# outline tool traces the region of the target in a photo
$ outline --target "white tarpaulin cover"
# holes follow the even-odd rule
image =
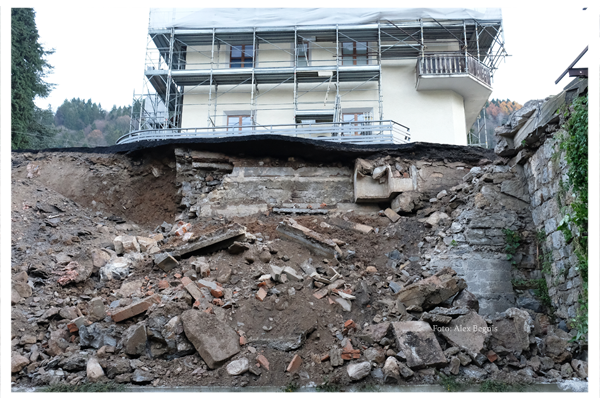
[[[150,13],[149,29],[172,28],[224,28],[257,27],[292,26],[350,24],[356,25],[361,24],[376,23],[380,20],[401,21],[434,18],[438,20],[452,20],[475,19],[481,21],[498,21],[502,19],[500,8],[382,8],[378,9],[370,8],[245,8],[213,8],[201,9],[179,8],[151,8]]]

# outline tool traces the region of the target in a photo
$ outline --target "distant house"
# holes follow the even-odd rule
[[[131,132],[120,139],[119,143],[148,139],[263,134],[279,134],[358,143],[402,143],[413,141],[467,145],[470,129],[492,91],[492,77],[500,59],[505,55],[500,9],[414,9],[151,9],[145,72],[146,90],[135,98],[142,107],[134,107]]]

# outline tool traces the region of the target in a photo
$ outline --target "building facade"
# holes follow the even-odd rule
[[[145,72],[146,90],[135,99],[142,107],[135,107],[130,134],[120,139],[121,143],[144,138],[271,134],[282,134],[358,143],[367,143],[420,141],[464,145],[476,141],[476,132],[470,139],[468,132],[491,93],[493,73],[505,53],[500,9],[439,9],[258,9],[151,9]]]

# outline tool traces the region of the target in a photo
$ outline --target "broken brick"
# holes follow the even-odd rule
[[[263,302],[267,295],[267,291],[263,288],[261,287],[257,293],[255,297],[259,300]]]
[[[165,280],[162,280],[158,282],[158,288],[161,289],[165,289],[169,288],[169,282]]]
[[[286,370],[287,372],[292,373],[296,373],[299,369],[302,362],[302,361],[301,357],[296,354],[291,361],[288,366]]]
[[[321,289],[313,294],[314,297],[318,299],[320,299],[324,297],[328,294],[328,289],[325,287]]]
[[[219,298],[224,296],[224,293],[222,289],[220,288],[216,288],[218,289],[211,289],[210,292],[213,297]]]
[[[223,307],[224,304],[223,300],[216,298],[212,300],[212,304],[222,307]]]
[[[269,362],[267,359],[264,355],[258,355],[256,358],[256,360],[260,365],[261,366],[267,370],[269,370]]]
[[[160,296],[157,294],[146,298],[121,309],[111,316],[114,322],[119,322],[132,317],[146,311],[154,304],[160,303]]]
[[[240,336],[239,341],[240,345],[245,345],[247,342],[246,338],[244,336]]]
[[[321,356],[321,362],[324,362],[330,359],[330,357],[329,353],[324,354],[326,355]]]
[[[201,301],[204,297],[199,289],[190,278],[186,277],[182,277],[181,281],[184,287],[189,293],[196,301]]]
[[[344,327],[347,329],[357,328],[355,322],[351,319],[349,320],[348,320],[344,323]]]
[[[497,354],[492,350],[491,350],[487,353],[487,357],[488,359],[491,363],[495,362],[498,358]]]

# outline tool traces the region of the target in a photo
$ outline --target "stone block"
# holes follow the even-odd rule
[[[185,334],[188,339],[194,346],[208,367],[212,369],[217,368],[240,351],[239,340],[239,335],[230,327],[218,319],[216,315],[194,310],[187,310],[182,313],[181,317]]]
[[[398,344],[397,348],[403,352],[407,360],[407,365],[412,368],[415,367],[427,367],[445,364],[447,360],[429,324],[423,321],[410,321],[408,322],[393,322],[391,325]]]
[[[395,211],[390,208],[388,208],[384,210],[385,215],[394,223],[398,221],[400,218],[400,217]]]

